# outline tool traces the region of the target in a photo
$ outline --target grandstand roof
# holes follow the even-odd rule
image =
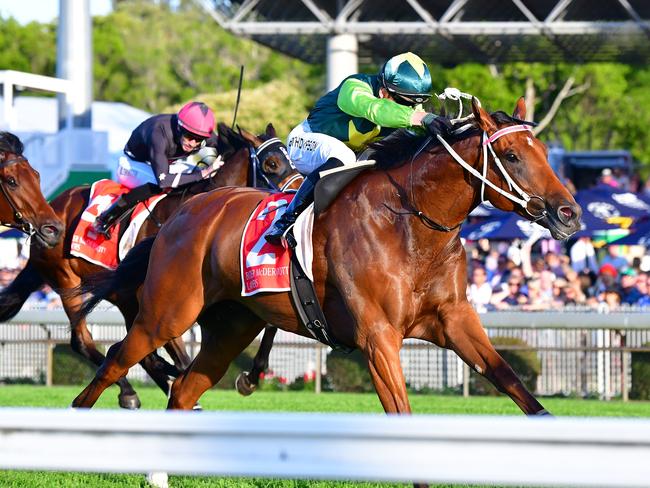
[[[359,60],[361,64],[378,64],[397,51],[413,50],[429,61],[450,65],[466,62],[498,63],[519,61],[560,62],[618,61],[635,64],[647,63],[650,59],[650,0],[324,0],[203,0],[203,3],[220,25],[234,33],[248,36],[261,43],[308,62],[324,62],[326,54],[326,38],[336,34],[356,34],[359,41]]]

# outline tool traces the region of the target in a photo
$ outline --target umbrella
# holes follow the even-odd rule
[[[612,244],[629,245],[639,245],[650,246],[650,219],[643,222],[632,228],[630,234],[614,241],[612,241]]]
[[[526,239],[536,233],[542,238],[551,238],[549,231],[540,225],[527,220],[516,214],[493,209],[493,216],[481,222],[463,227],[460,234],[461,236],[469,240],[477,240],[483,238],[500,240],[521,239]],[[594,232],[619,228],[618,226],[610,224],[587,211],[583,213],[581,221],[581,229],[572,237],[591,236]]]
[[[23,237],[26,235],[24,233],[16,229],[2,226],[0,226],[0,238],[18,238]]]
[[[482,222],[465,226],[461,228],[460,236],[468,240],[476,240],[484,238],[498,240],[525,239],[534,234],[538,234],[544,238],[551,238],[550,234],[548,230],[539,225],[524,219],[516,214],[496,211],[494,217],[491,217]]]
[[[642,199],[635,193],[623,191],[604,185],[600,185],[594,188],[577,191],[575,198],[578,204],[582,207],[585,214],[590,213],[595,217],[604,220],[613,217],[631,217],[636,218],[647,216],[650,212],[650,204]]]

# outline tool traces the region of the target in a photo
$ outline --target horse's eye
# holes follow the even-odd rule
[[[505,158],[508,162],[514,163],[518,161],[518,157],[513,153],[506,153]]]
[[[6,180],[7,184],[11,187],[14,188],[18,186],[17,182],[14,177],[8,177]]]

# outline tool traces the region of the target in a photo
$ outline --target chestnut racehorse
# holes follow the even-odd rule
[[[376,168],[362,172],[337,197],[329,208],[315,218],[313,233],[314,258],[312,267],[316,291],[329,323],[331,333],[339,342],[363,351],[377,393],[386,413],[407,413],[411,411],[399,353],[404,338],[418,338],[455,351],[471,367],[488,378],[502,392],[506,393],[527,415],[547,413],[492,346],[475,310],[467,301],[466,255],[458,233],[461,223],[483,198],[502,210],[515,212],[548,228],[555,238],[566,238],[580,229],[581,209],[550,168],[545,145],[536,139],[525,123],[525,103],[520,98],[512,118],[501,111],[490,115],[473,99],[474,129],[452,138],[452,145],[434,144],[406,131],[374,145]],[[230,362],[253,340],[267,322],[305,337],[310,334],[298,321],[288,292],[240,296],[239,245],[246,219],[265,194],[261,190],[225,188],[193,198],[170,219],[154,241],[142,242],[114,272],[107,273],[97,283],[97,294],[84,305],[84,313],[104,296],[143,282],[139,294],[140,307],[136,319],[124,340],[112,346],[92,382],[73,400],[73,407],[91,407],[102,392],[145,356],[187,330],[197,319],[202,326],[202,347],[190,367],[174,381],[168,408],[191,409],[200,396],[223,376]],[[130,277],[129,284],[119,278],[124,273]],[[147,270],[147,262],[157,263]]]
[[[40,177],[38,172],[32,168],[28,161],[23,155],[24,146],[18,137],[8,132],[0,132],[0,225],[15,228],[33,237],[32,243],[42,247],[53,247],[60,241],[64,225],[47,202],[40,189]]]
[[[65,191],[52,202],[55,211],[66,224],[65,238],[61,244],[49,250],[32,249],[29,262],[11,285],[0,293],[0,321],[6,320],[16,314],[30,294],[46,283],[61,294],[63,307],[71,322],[71,345],[74,350],[97,366],[102,364],[105,355],[98,351],[84,319],[77,320],[77,313],[82,300],[68,291],[74,289],[89,275],[99,272],[102,268],[83,259],[69,254],[70,242],[81,215],[88,203],[89,186],[81,186]],[[223,186],[243,186],[257,183],[279,188],[298,173],[294,170],[279,139],[259,156],[262,160],[250,159],[262,142],[276,138],[275,128],[269,123],[265,134],[259,137],[242,130],[240,135],[224,124],[219,124],[219,143],[218,152],[226,161],[213,178],[197,182],[186,190],[171,193],[156,206],[140,231],[138,240],[156,234],[164,221],[186,200],[195,194]],[[179,371],[154,353],[140,363],[166,394],[168,390],[168,375],[176,376]],[[120,388],[119,403],[123,408],[137,408],[140,404],[138,396],[124,377],[118,383]],[[167,344],[167,349],[179,368],[184,369],[190,363],[182,338]],[[112,301],[124,315],[127,327],[131,324],[137,310],[137,301],[134,310],[127,296],[124,300]]]

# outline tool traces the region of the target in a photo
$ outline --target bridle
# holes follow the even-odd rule
[[[482,134],[482,149],[483,161],[482,174],[465,161],[461,157],[442,136],[436,135],[439,141],[457,163],[481,181],[481,202],[485,201],[485,189],[486,185],[522,207],[530,216],[533,223],[547,217],[548,213],[543,207],[539,215],[535,215],[528,209],[528,203],[532,200],[536,199],[544,203],[544,199],[536,195],[528,195],[514,180],[507,171],[497,156],[492,144],[501,137],[514,132],[531,131],[534,124],[520,120],[521,124],[505,127],[496,131],[488,137],[486,130]],[[414,160],[433,139],[429,136],[411,159],[410,183],[411,191],[411,198],[414,210],[406,212],[418,217],[424,225],[433,230],[449,232],[460,227],[461,222],[451,227],[440,224],[429,217],[417,208],[413,191],[413,173],[412,168]],[[489,162],[488,150],[508,185],[510,192],[503,190],[490,181],[487,177]],[[467,126],[462,126],[454,132],[461,132],[467,129]],[[513,190],[520,196],[512,194]]]
[[[6,187],[4,182],[0,177],[0,190],[13,212],[14,222],[9,223],[0,221],[0,225],[16,229],[27,234],[30,238],[36,231],[32,224],[24,220],[24,217]],[[0,162],[0,169],[3,169],[10,165],[22,162],[28,162],[22,155],[17,157]]]
[[[492,135],[488,136],[486,131],[483,131],[482,138],[482,153],[483,157],[482,174],[462,159],[454,149],[438,134],[437,138],[457,163],[481,181],[481,201],[485,202],[485,189],[486,185],[510,200],[520,205],[528,214],[532,218],[532,222],[536,222],[546,217],[549,213],[543,208],[539,215],[533,214],[528,207],[530,201],[536,199],[544,203],[544,199],[537,195],[528,195],[514,180],[507,171],[496,154],[493,147],[493,143],[501,137],[512,133],[526,131],[532,131],[531,124],[524,123],[505,127],[494,132]],[[504,179],[508,184],[509,192],[500,188],[489,180],[487,177],[489,162],[488,150],[497,167],[500,171]]]
[[[258,187],[258,178],[260,178],[268,188],[281,192],[285,191],[298,179],[304,178],[297,172],[286,181],[281,187],[269,178],[262,169],[262,162],[266,160],[272,152],[281,152],[289,162],[291,168],[295,171],[296,169],[290,158],[285,145],[279,138],[274,137],[260,144],[256,149],[252,145],[249,149],[252,178],[252,187]],[[284,175],[279,175],[280,182]]]

